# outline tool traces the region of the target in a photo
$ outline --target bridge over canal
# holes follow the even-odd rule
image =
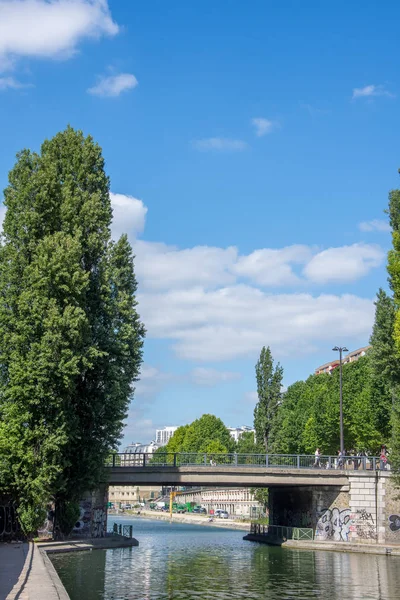
[[[234,487],[269,487],[269,519],[271,525],[311,528],[316,538],[321,541],[348,541],[370,543],[400,543],[400,502],[388,470],[380,470],[379,460],[375,457],[345,457],[340,461],[334,456],[320,456],[319,465],[315,465],[315,457],[302,455],[279,455],[157,453],[153,454],[113,454],[105,465],[109,485],[136,485]]]
[[[214,487],[271,487],[294,486],[333,486],[340,487],[349,485],[349,473],[356,473],[360,475],[371,475],[376,469],[378,460],[374,457],[344,457],[339,465],[337,457],[327,456],[320,457],[319,466],[315,466],[315,457],[304,455],[284,455],[216,454],[162,453],[164,454],[114,454],[106,464],[109,485],[209,486]]]

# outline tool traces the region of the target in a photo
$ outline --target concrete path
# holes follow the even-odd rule
[[[43,553],[32,543],[15,543],[11,544],[0,544],[0,600],[70,600],[57,575],[53,566],[47,556]]]

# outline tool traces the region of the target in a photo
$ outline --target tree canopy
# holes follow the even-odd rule
[[[161,448],[158,452],[219,453],[233,452],[235,448],[235,442],[230,435],[229,431],[225,426],[222,420],[213,415],[205,414],[190,424],[178,428],[165,447]]]
[[[0,249],[0,487],[18,500],[20,519],[26,531],[32,531],[40,517],[40,507],[53,498],[60,515],[69,502],[77,500],[84,491],[94,489],[102,478],[104,460],[112,448],[117,446],[142,359],[142,346],[145,332],[138,315],[135,297],[136,287],[132,251],[125,235],[113,243],[110,232],[112,213],[109,192],[109,180],[105,172],[101,149],[92,139],[70,127],[43,143],[39,154],[25,149],[17,155],[17,161],[9,175],[9,183],[4,192],[4,203],[7,208],[3,229],[3,242]]]

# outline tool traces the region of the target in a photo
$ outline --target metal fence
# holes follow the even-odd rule
[[[269,538],[273,541],[300,540],[314,540],[314,532],[312,528],[307,528],[293,527],[274,525],[263,525],[256,523],[251,523],[250,529],[250,533],[254,535],[265,536]]]
[[[108,532],[109,534],[122,536],[126,538],[132,538],[133,536],[133,526],[131,525],[125,525],[114,523],[112,527]]]
[[[343,457],[333,456],[321,456],[316,460],[315,455],[253,454],[227,453],[222,454],[154,452],[156,453],[118,453],[111,454],[105,463],[105,467],[177,467],[181,466],[232,467],[258,467],[284,469],[315,469],[359,470],[360,471],[382,469],[390,469],[390,464],[380,464],[379,458],[372,456],[347,456]]]

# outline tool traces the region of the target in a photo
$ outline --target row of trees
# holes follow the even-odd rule
[[[7,208],[0,251],[0,490],[17,503],[19,519],[26,534],[33,532],[43,522],[45,505],[52,501],[56,508],[56,530],[61,535],[68,532],[76,520],[77,501],[85,491],[94,489],[103,478],[103,462],[112,449],[118,446],[123,423],[141,363],[144,328],[137,313],[135,296],[136,288],[132,250],[125,235],[114,243],[110,233],[112,214],[109,192],[109,180],[105,172],[101,149],[92,139],[69,127],[44,143],[39,154],[26,150],[18,154],[16,163],[9,175],[9,184],[4,193],[4,203]]]
[[[383,442],[391,449],[391,463],[396,473],[400,470],[400,190],[394,190],[389,195],[389,206],[388,211],[392,233],[392,248],[388,254],[389,294],[380,288],[377,295],[374,327],[370,341],[372,348],[367,355],[356,362],[343,366],[343,406],[345,447],[355,451],[362,450],[376,454]],[[339,374],[337,370],[330,375],[312,375],[305,381],[299,381],[290,386],[285,393],[281,393],[283,370],[279,364],[275,366],[270,349],[263,348],[256,366],[258,401],[254,411],[254,424],[256,431],[254,450],[281,453],[311,453],[319,446],[324,453],[335,453],[339,447]]]

